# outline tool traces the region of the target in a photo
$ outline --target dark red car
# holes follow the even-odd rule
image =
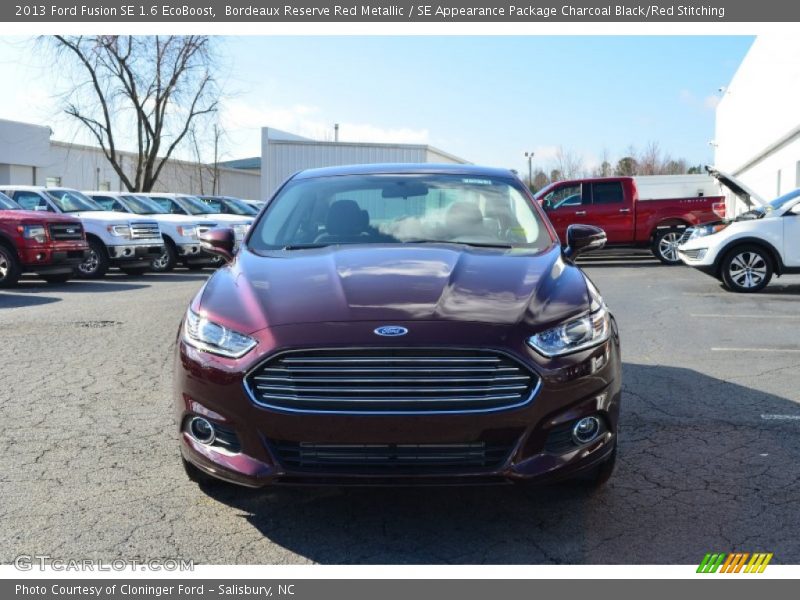
[[[617,329],[597,289],[571,260],[577,253],[604,245],[604,231],[590,226],[573,225],[563,250],[549,221],[518,179],[510,171],[458,165],[369,165],[303,171],[285,182],[262,211],[235,257],[233,231],[218,228],[203,235],[203,245],[231,263],[214,274],[192,301],[179,333],[175,380],[175,397],[184,465],[191,479],[202,482],[215,478],[249,486],[276,484],[381,484],[538,482],[573,477],[602,484],[614,469],[621,384]]]

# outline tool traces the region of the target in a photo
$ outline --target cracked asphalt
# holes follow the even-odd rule
[[[171,356],[178,322],[188,302],[207,275],[185,271],[134,278],[112,275],[101,281],[52,286],[26,278],[19,289],[0,292],[0,419],[4,430],[0,440],[0,563],[10,563],[18,554],[46,554],[59,559],[114,559],[187,558],[199,564],[370,563],[697,563],[707,551],[773,551],[776,563],[800,563],[800,310],[800,277],[782,277],[757,296],[726,293],[715,280],[686,267],[667,268],[647,258],[621,259],[605,256],[583,262],[617,317],[623,338],[624,390],[617,472],[605,488],[592,493],[566,485],[525,492],[514,487],[365,489],[303,488],[264,492],[233,488],[206,493],[185,478],[179,462],[170,402]]]

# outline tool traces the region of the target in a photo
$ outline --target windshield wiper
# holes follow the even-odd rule
[[[513,246],[509,244],[486,242],[473,242],[467,241],[445,240],[417,239],[412,239],[403,241],[404,244],[454,244],[465,245],[473,247],[498,248],[505,249],[511,249]]]
[[[318,243],[292,244],[283,247],[282,250],[290,250],[309,249],[320,248],[325,247],[331,245],[331,243],[322,242]]]

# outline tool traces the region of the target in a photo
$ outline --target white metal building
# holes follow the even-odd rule
[[[800,187],[800,87],[800,37],[783,37],[770,35],[757,38],[723,94],[716,113],[715,156],[716,167],[737,177],[767,200]],[[745,207],[738,205],[737,212]]]
[[[264,127],[261,131],[262,150],[261,161],[261,198],[268,198],[285,179],[302,169],[353,164],[380,163],[447,163],[468,164],[465,160],[427,145],[405,144],[363,143],[312,140],[270,127]]]

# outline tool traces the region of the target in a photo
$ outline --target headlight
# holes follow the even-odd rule
[[[608,311],[604,304],[598,309],[583,317],[571,320],[551,329],[539,333],[529,338],[528,343],[534,350],[547,357],[554,357],[575,352],[601,344],[609,338],[610,332],[610,321]]]
[[[231,358],[240,358],[249,352],[257,344],[256,340],[248,336],[231,330],[211,321],[189,309],[186,315],[183,338],[186,343],[196,348],[215,354]]]
[[[32,239],[40,244],[44,244],[46,241],[46,231],[44,225],[25,225],[20,228],[23,237],[27,239]]]
[[[233,227],[234,232],[237,239],[242,239],[246,234],[249,229],[250,225],[248,224],[238,224]]]
[[[197,239],[197,230],[196,226],[178,226],[177,229],[178,233],[183,237],[189,237],[187,238]]]
[[[694,228],[689,239],[694,239],[714,234],[719,232],[725,229],[730,224],[726,223],[711,225],[702,226]]]
[[[126,238],[127,239],[131,239],[131,227],[127,224],[114,224],[107,227],[108,232],[113,236]]]

